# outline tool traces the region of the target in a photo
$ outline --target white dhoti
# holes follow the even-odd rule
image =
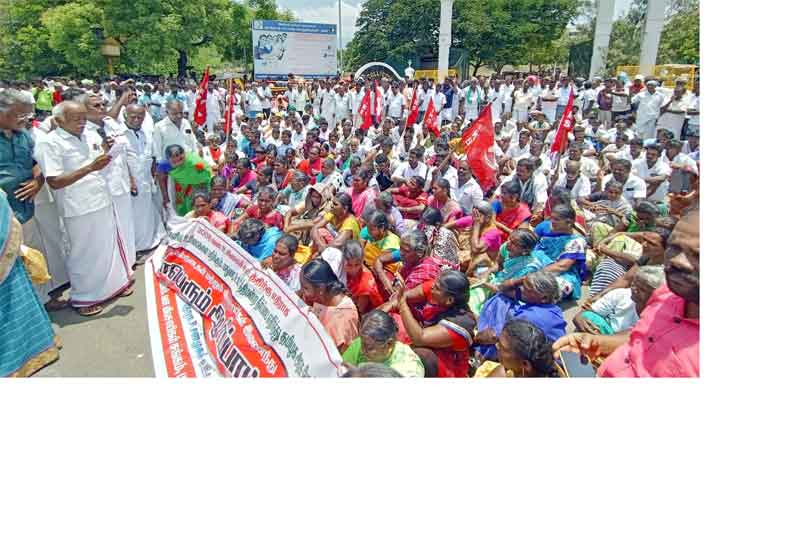
[[[204,126],[205,135],[206,134],[214,133],[214,128],[216,123],[221,120],[221,116],[219,112],[209,112],[208,110],[207,115],[206,122]]]
[[[475,120],[478,116],[479,115],[479,111],[476,107],[472,108],[467,105],[464,109],[465,115],[465,119],[463,119],[467,122]]]
[[[140,187],[138,196],[132,198],[132,206],[134,218],[135,252],[142,252],[150,250],[158,246],[165,234],[161,211],[162,205],[162,198],[159,192],[151,187]]]
[[[23,232],[24,244],[39,251],[44,255],[51,278],[47,283],[34,285],[39,299],[43,304],[49,300],[49,293],[58,288],[67,284],[69,280],[66,265],[66,235],[55,203],[37,203],[35,207],[35,215],[23,225]]]
[[[69,252],[66,259],[66,265],[71,285],[70,300],[74,307],[87,307],[107,301],[117,296],[132,284],[132,275],[130,271],[131,256],[126,254],[112,204],[89,214],[67,218],[63,220],[69,244]]]
[[[652,139],[656,137],[656,127],[657,117],[638,117],[636,125],[638,132],[641,138],[646,139]]]
[[[664,113],[659,118],[656,126],[656,130],[665,129],[672,131],[674,139],[680,139],[685,119],[685,115],[681,114]]]
[[[454,116],[453,107],[448,107],[450,108],[446,108],[442,109],[442,112],[440,118],[444,121],[451,122],[454,120]]]
[[[128,257],[128,263],[132,266],[135,261],[135,231],[134,226],[135,222],[133,210],[132,196],[128,193],[116,196],[112,196],[113,204],[118,222],[118,225],[124,245],[125,253]]]
[[[518,122],[524,123],[528,122],[529,115],[528,110],[519,111],[514,109],[513,112],[513,119],[517,121]]]

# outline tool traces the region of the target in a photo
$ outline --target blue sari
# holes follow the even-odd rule
[[[275,227],[268,227],[256,244],[248,245],[238,241],[241,246],[250,254],[259,261],[266,259],[272,255],[278,241],[283,235],[282,231]]]
[[[574,264],[566,271],[556,276],[569,286],[568,291],[563,291],[563,297],[570,297],[575,300],[581,296],[581,282],[586,273],[586,240],[578,234],[567,234],[563,235],[545,236],[539,240],[532,254],[540,258],[544,256],[553,263],[563,259],[574,259]]]
[[[506,257],[504,260],[503,269],[490,277],[489,282],[496,285],[500,284],[507,280],[514,280],[535,272],[552,263],[544,254],[536,254],[532,253],[528,255],[513,257]],[[475,315],[479,315],[483,307],[483,303],[487,300],[491,293],[491,291],[482,286],[478,286],[470,290],[469,307]],[[504,258],[506,253],[506,242],[500,249]]]
[[[19,254],[22,236],[22,228],[14,216],[4,191],[0,189],[0,376],[29,376],[58,358],[58,350],[54,343],[54,333],[48,316],[37,296],[32,283]]]
[[[553,342],[565,335],[566,325],[562,310],[555,304],[530,304],[518,301],[500,293],[489,299],[483,307],[478,322],[478,333],[492,328],[498,337],[507,322],[513,319],[524,320],[534,325],[541,330],[549,341]],[[477,345],[473,348],[486,359],[497,360],[496,345]]]

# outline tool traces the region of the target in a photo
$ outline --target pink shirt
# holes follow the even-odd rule
[[[653,293],[639,320],[630,333],[629,341],[607,358],[598,370],[598,376],[605,377],[699,377],[699,320],[684,318],[685,300],[670,291],[665,284]]]

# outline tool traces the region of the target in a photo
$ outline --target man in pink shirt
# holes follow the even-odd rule
[[[590,359],[608,356],[598,369],[598,377],[699,377],[699,208],[690,211],[678,222],[669,239],[665,259],[666,284],[656,290],[643,311],[637,324],[630,330],[620,334],[610,336],[576,333],[563,337],[554,344],[554,351],[567,350],[580,352]]]

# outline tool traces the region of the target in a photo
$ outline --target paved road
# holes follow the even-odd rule
[[[63,341],[60,359],[34,375],[40,377],[154,377],[146,314],[146,300],[144,282],[144,266],[140,266],[135,272],[136,283],[135,292],[129,297],[117,299],[107,306],[101,315],[91,318],[82,317],[69,308],[50,314],[56,331]],[[566,301],[563,305],[566,320],[570,322],[577,309],[575,304]],[[573,330],[569,324],[569,331]]]
[[[63,341],[60,359],[35,375],[43,377],[61,376],[94,377],[131,377],[154,376],[146,317],[146,305],[144,280],[144,266],[140,266],[135,272],[136,283],[135,292],[127,298],[118,298],[109,304],[99,316],[86,318],[69,308],[50,314],[56,332]]]

